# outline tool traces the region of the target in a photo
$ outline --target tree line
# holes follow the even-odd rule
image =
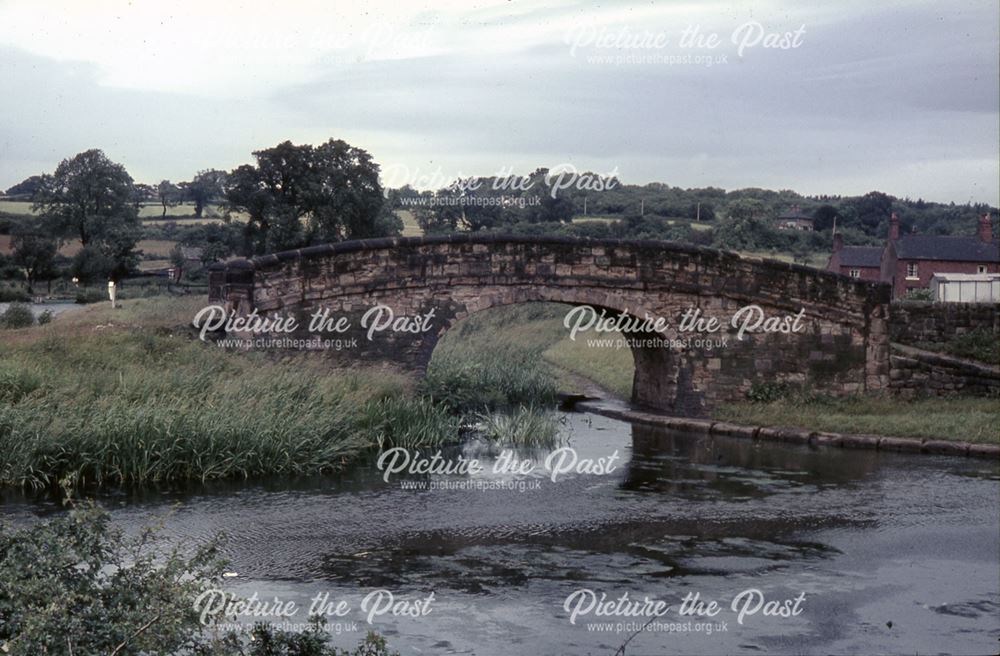
[[[136,183],[124,167],[94,148],[63,160],[51,174],[32,176],[7,190],[6,198],[29,200],[37,217],[0,216],[0,233],[11,233],[12,260],[31,284],[62,275],[83,281],[118,280],[136,273],[141,252],[136,246],[141,238],[161,237],[199,248],[204,263],[235,256],[249,256],[327,242],[401,234],[400,210],[408,210],[426,234],[465,231],[489,231],[520,234],[679,240],[723,249],[788,252],[801,261],[831,248],[833,227],[851,244],[879,244],[884,241],[891,212],[899,214],[903,232],[974,235],[978,215],[997,210],[983,204],[945,204],[894,197],[876,190],[861,196],[804,196],[790,190],[698,188],[686,189],[659,183],[628,185],[613,178],[603,179],[599,192],[576,187],[554,188],[549,169],[538,168],[513,185],[496,177],[468,178],[434,191],[418,191],[409,186],[384,190],[379,180],[380,168],[367,151],[333,138],[319,145],[285,143],[253,152],[254,161],[229,171],[206,169],[187,182]],[[211,205],[223,221],[186,226],[143,226],[138,213],[143,204],[160,204],[164,218],[170,206],[192,203],[194,216],[201,218]],[[774,218],[794,205],[813,218],[814,232],[779,230]],[[74,242],[80,247],[68,261],[58,255],[59,246]]]
[[[195,217],[201,217],[210,203],[219,203],[224,223],[200,225],[186,234],[184,241],[203,249],[203,258],[211,262],[234,255],[248,256],[325,242],[399,234],[403,225],[386,202],[379,180],[379,168],[368,152],[333,138],[319,146],[286,143],[253,152],[254,162],[229,171],[207,170],[198,173],[191,181],[175,185],[166,179],[155,186],[136,183],[124,166],[109,159],[101,150],[92,149],[63,160],[53,173],[33,176],[7,190],[7,197],[30,200],[35,217],[29,219],[7,216],[0,219],[0,230],[10,232],[13,262],[25,272],[29,285],[62,274],[84,282],[106,279],[119,280],[136,272],[141,253],[136,246],[145,233],[139,214],[142,205],[152,201],[162,204],[164,217],[169,206],[182,202],[193,202]],[[67,243],[77,243],[80,249],[59,269],[58,248]]]

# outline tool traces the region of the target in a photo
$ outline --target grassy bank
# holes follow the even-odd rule
[[[307,354],[280,357],[266,353],[231,353],[197,339],[186,325],[205,302],[200,297],[161,297],[131,299],[116,311],[104,302],[59,316],[50,324],[17,330],[0,330],[4,358],[0,362],[0,485],[40,487],[141,484],[173,480],[311,474],[337,470],[365,451],[398,446],[423,449],[459,439],[462,422],[490,418],[497,411],[514,411],[504,425],[506,434],[528,439],[545,422],[543,408],[555,402],[556,382],[538,365],[541,343],[526,349],[509,340],[504,347],[479,348],[493,337],[493,327],[465,326],[437,355],[426,380],[418,382],[383,368],[332,369],[322,358]]]
[[[408,444],[454,439],[456,422],[449,414],[418,398],[388,408],[385,399],[406,397],[412,382],[396,374],[371,370],[333,371],[313,361],[279,362],[261,353],[229,353],[197,340],[184,328],[178,329],[202,305],[199,299],[154,298],[133,300],[117,311],[104,303],[61,316],[48,326],[2,332],[4,357],[0,364],[0,483],[36,487],[70,484],[112,484],[279,474],[317,473],[336,469],[363,449],[400,440]],[[396,415],[405,415],[409,422],[395,422]],[[405,426],[390,433],[386,426]]]
[[[787,399],[764,403],[737,403],[724,405],[716,410],[712,417],[737,423],[753,425],[807,428],[813,430],[845,433],[958,440],[980,443],[1000,444],[1000,400],[978,398],[936,398],[905,400],[888,397],[851,397],[842,399]]]

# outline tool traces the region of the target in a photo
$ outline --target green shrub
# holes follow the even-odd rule
[[[107,654],[174,653],[202,630],[193,600],[221,574],[221,563],[217,560],[214,543],[197,550],[192,557],[183,557],[175,550],[164,553],[152,548],[150,531],[131,539],[110,524],[108,514],[93,506],[87,506],[18,531],[0,530],[0,650],[13,656],[43,654]]]
[[[917,301],[921,302],[934,301],[935,299],[933,291],[930,289],[920,288],[922,289],[911,289],[906,292],[902,300],[907,301]]]
[[[83,290],[78,290],[75,296],[75,303],[80,304],[88,304],[100,302],[108,299],[107,294],[95,290],[81,289]]]
[[[162,548],[155,529],[146,529],[133,538],[111,524],[107,513],[94,505],[85,503],[54,519],[40,521],[27,528],[12,531],[0,523],[0,653],[11,656],[115,654],[121,656],[138,656],[148,654],[193,654],[199,656],[399,656],[388,651],[385,639],[371,631],[353,652],[331,647],[321,623],[301,633],[289,632],[261,624],[251,628],[249,634],[232,630],[219,634],[216,626],[202,626],[195,600],[206,590],[219,587],[226,564],[218,556],[218,540],[185,548]]]
[[[14,287],[0,286],[0,302],[24,302],[26,303],[31,301],[31,297],[26,290],[20,288]]]
[[[389,652],[385,638],[370,630],[357,648],[352,651],[338,649],[327,644],[328,638],[321,624],[317,624],[305,631],[299,633],[277,630],[267,625],[260,624],[253,627],[249,643],[242,636],[231,631],[223,638],[210,645],[203,645],[193,651],[198,656],[399,656],[399,652]]]
[[[769,382],[765,383],[754,383],[746,395],[748,400],[754,403],[771,403],[782,399],[790,395],[793,391],[791,386],[786,383],[780,382]]]
[[[995,365],[1000,363],[1000,339],[997,334],[990,330],[983,328],[979,328],[962,335],[956,336],[946,343],[944,350],[953,356],[968,358]]]
[[[53,312],[50,310],[44,310],[37,318],[37,323],[40,325],[44,325],[49,323],[53,320],[54,316]]]
[[[34,316],[29,305],[22,303],[12,303],[0,316],[0,328],[11,329],[15,329],[29,327],[34,324]]]

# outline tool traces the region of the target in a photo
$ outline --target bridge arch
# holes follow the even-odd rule
[[[672,326],[660,338],[709,337],[701,334],[680,335],[675,328],[681,314],[690,308],[723,324],[713,337],[727,345],[710,348],[634,346],[633,402],[687,416],[705,414],[717,403],[742,397],[757,382],[784,382],[809,385],[832,394],[846,394],[887,387],[888,339],[885,322],[889,287],[806,267],[669,242],[461,234],[444,236],[378,239],[329,244],[216,265],[210,272],[210,299],[239,314],[296,315],[302,327],[319,307],[349,318],[359,346],[330,356],[351,361],[387,361],[418,373],[426,368],[439,337],[462,318],[492,307],[521,303],[548,302],[590,306],[638,316],[664,317]],[[360,318],[375,305],[388,306],[396,316],[433,316],[432,329],[420,334],[387,332],[368,341]],[[749,304],[776,319],[801,314],[800,333],[746,333],[740,340],[729,319]]]

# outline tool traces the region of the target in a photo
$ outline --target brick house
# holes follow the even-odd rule
[[[844,246],[842,235],[838,234],[833,235],[833,251],[827,265],[826,269],[861,280],[877,281],[881,279],[881,262],[883,247],[877,246],[868,247],[864,246]]]
[[[921,235],[900,236],[898,216],[893,212],[890,221],[889,237],[882,253],[880,279],[892,285],[894,298],[903,297],[909,290],[929,288],[931,277],[936,273],[967,273],[971,274],[1000,273],[1000,248],[993,239],[989,213],[980,218],[976,237]]]

